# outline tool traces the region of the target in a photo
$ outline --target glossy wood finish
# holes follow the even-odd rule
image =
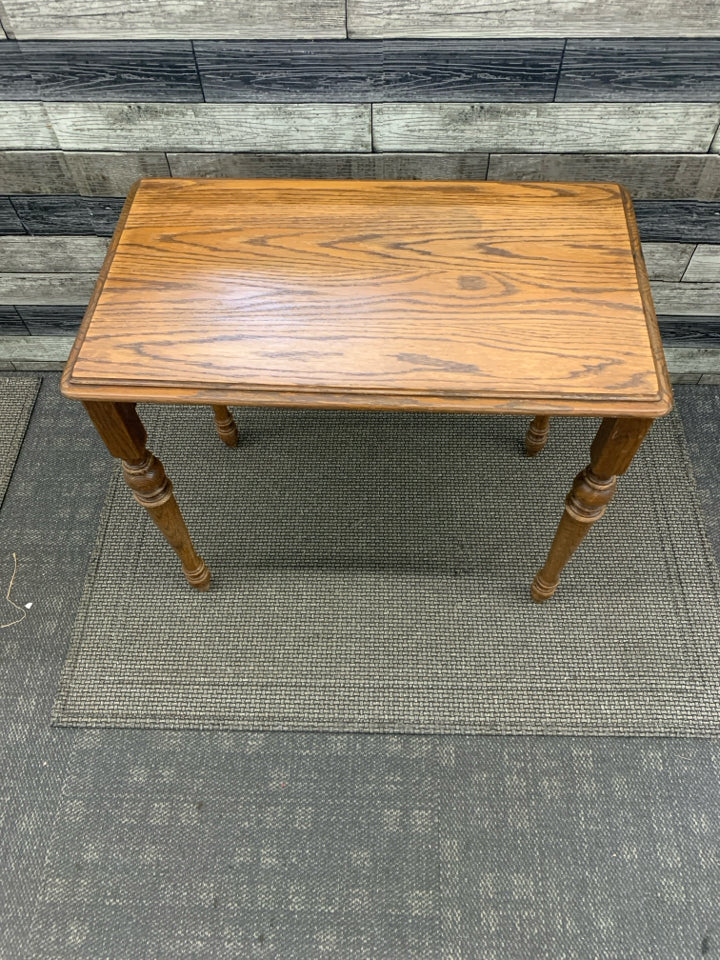
[[[554,412],[658,416],[671,406],[669,383],[628,200],[614,184],[553,184],[144,180],[127,204],[63,381],[68,396],[228,404],[245,403],[547,413]]]
[[[536,602],[542,602],[550,598],[556,591],[562,570],[596,521],[602,517],[616,490],[617,476],[625,472],[652,423],[650,419],[630,419],[604,418],[591,447],[591,463],[578,474],[566,499],[565,510],[559,525],[545,564],[536,576],[531,587],[531,595]]]

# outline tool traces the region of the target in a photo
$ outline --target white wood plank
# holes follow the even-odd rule
[[[698,152],[707,150],[720,118],[720,104],[670,103],[585,103],[581,104],[555,103],[542,104],[514,103],[461,104],[455,103],[380,103],[373,106],[373,136],[375,149],[381,151],[429,151],[438,150],[509,151],[513,150],[548,152],[621,151]]]
[[[57,148],[58,142],[50,124],[44,104],[36,101],[16,102],[0,100],[0,150],[9,150],[26,148],[39,150]]]
[[[69,236],[45,237],[0,236],[0,273],[15,273],[19,274],[38,273],[87,273],[100,270],[109,244],[108,238],[82,236],[78,237]]]
[[[673,0],[512,0],[424,0],[420,4],[412,0],[348,0],[348,30],[351,38],[385,37],[562,37],[684,37],[717,36],[720,7],[718,0],[694,0],[690,3],[678,3]]]
[[[38,274],[14,273],[0,274],[0,303],[19,304],[76,304],[83,305],[88,302],[97,278],[97,273],[87,273],[54,274]]]
[[[707,282],[703,283],[652,281],[651,286],[656,312],[660,314],[680,316],[717,316],[720,308],[720,283]]]
[[[704,244],[699,244],[695,250],[690,260],[689,265],[682,279],[688,282],[720,282],[720,245]],[[720,314],[720,303],[718,303],[718,314]]]
[[[17,39],[147,39],[318,38],[345,37],[345,0],[254,0],[165,0],[142,0],[133,4],[122,0],[4,0],[7,14],[6,26],[15,32]]]
[[[682,154],[532,153],[494,153],[489,158],[488,179],[495,180],[583,181],[597,180],[623,183],[635,199],[682,199],[711,200],[720,198],[720,156],[711,154]]]
[[[366,104],[186,104],[61,103],[47,103],[47,110],[59,145],[66,150],[170,150],[216,151],[220,149],[243,151],[282,150],[286,152],[310,151],[369,151],[371,147],[370,128],[370,107]]]
[[[695,248],[695,244],[689,243],[650,242],[643,244],[643,251],[650,279],[677,281],[681,280]]]

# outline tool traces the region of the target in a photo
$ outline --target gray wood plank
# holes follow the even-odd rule
[[[720,283],[707,282],[703,283],[652,281],[651,286],[656,312],[660,314],[670,314],[678,316],[717,316],[720,302]]]
[[[683,373],[674,373],[669,371],[670,381],[673,385],[682,384],[692,384],[696,385],[700,383],[702,376],[701,374]]]
[[[488,155],[472,153],[448,154],[256,154],[234,153],[169,153],[168,158],[173,177],[229,177],[248,178],[281,177],[344,179],[373,179],[484,180],[487,168]]]
[[[636,201],[634,205],[641,237],[645,241],[676,241],[720,243],[720,201],[709,202],[689,201]]]
[[[19,195],[11,199],[26,232],[32,235],[54,235],[58,234],[75,235],[94,235],[96,231],[91,211],[82,197],[70,195],[53,196],[35,195]]]
[[[142,176],[162,177],[171,175],[165,153],[77,152],[23,150],[18,151],[0,151],[0,193],[13,194],[49,194],[53,195],[76,194],[91,196],[125,196],[133,183]]]
[[[637,37],[717,36],[720,11],[718,0],[695,0],[691,3],[682,4],[668,0],[516,0],[512,3],[493,0],[425,0],[421,5],[412,0],[348,0],[348,33],[353,38],[390,37],[610,37],[614,36]]]
[[[29,0],[6,0],[7,26],[20,39],[183,39],[345,37],[345,8],[343,0],[259,0],[205,0],[198,2],[183,0],[157,0],[153,2],[127,3],[115,0]]]
[[[78,192],[75,182],[66,162],[66,155],[59,151],[24,150],[18,151],[0,151],[0,193],[13,194],[73,194]]]
[[[177,101],[182,102],[203,101],[203,96],[192,47],[190,41],[135,41],[131,42],[84,41],[68,42],[54,40],[4,43],[0,60],[0,88],[3,100],[78,101]]]
[[[694,244],[690,243],[643,243],[643,252],[650,279],[677,281],[681,280],[695,248]]]
[[[80,236],[44,237],[29,236],[21,237],[12,237],[0,236],[0,273],[62,273],[98,271],[102,265],[109,241],[105,238]]]
[[[49,337],[27,336],[25,337],[0,337],[0,357],[19,364],[24,361],[52,361],[57,363],[66,361],[74,341],[74,337]],[[30,367],[23,367],[17,364],[16,369],[33,369]],[[47,369],[45,366],[38,369]]]
[[[720,101],[720,39],[677,39],[625,39],[569,40],[565,52],[556,97],[556,101]]]
[[[682,279],[688,282],[720,282],[720,245],[698,244],[690,260],[689,265]],[[718,303],[718,312],[720,315],[720,303]]]
[[[0,234],[10,234],[25,235],[26,232],[16,210],[8,197],[0,196]]]
[[[410,104],[380,103],[373,106],[373,139],[375,149],[381,151],[431,151],[441,146],[444,152],[456,150],[503,151],[507,150],[581,152],[589,151],[694,152],[707,150],[720,118],[720,104],[588,104],[527,104],[523,103],[503,104]]]
[[[4,273],[0,275],[0,302],[14,304],[37,304],[38,302],[46,304],[87,304],[97,279],[97,274],[74,273],[68,274]]]
[[[558,40],[502,40],[371,41],[360,43],[349,41],[244,42],[240,41],[196,42],[194,46],[207,102],[245,102],[482,101],[552,101],[564,43]]]
[[[4,101],[0,100],[0,150],[31,149],[43,150],[57,148],[59,144],[50,124],[44,104],[36,101],[20,102]]]
[[[506,180],[575,181],[597,180],[623,183],[635,199],[684,199],[711,200],[720,198],[720,156],[708,154],[664,154],[552,153],[493,153],[489,159],[488,179]]]
[[[716,317],[708,318],[695,318],[673,319],[658,317],[663,343],[668,346],[701,347],[710,345],[720,349],[720,318]]]
[[[705,373],[700,376],[698,382],[701,385],[716,385],[720,384],[720,370],[716,373]]]
[[[7,336],[27,336],[29,331],[12,305],[0,305],[0,337]]]
[[[59,145],[66,150],[98,149],[115,151],[140,150],[178,150],[217,151],[219,147],[230,150],[263,151],[369,151],[371,146],[369,104],[137,104],[93,103],[74,104],[48,103],[47,110]]]
[[[85,309],[85,305],[72,306],[66,305],[44,305],[18,305],[16,309],[19,316],[30,334],[34,336],[74,336],[78,331]]]
[[[664,348],[669,371],[673,373],[720,374],[720,349],[713,347],[695,348],[668,346]]]

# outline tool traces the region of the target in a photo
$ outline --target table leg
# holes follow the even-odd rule
[[[237,445],[238,441],[238,432],[236,424],[232,415],[227,406],[217,405],[213,405],[213,409],[216,428],[219,436],[228,446],[233,447]]]
[[[590,464],[578,474],[566,499],[565,511],[559,525],[544,566],[536,576],[531,587],[532,598],[537,602],[544,602],[555,593],[562,570],[592,526],[604,513],[615,492],[617,475],[625,473],[652,423],[651,419],[629,418],[604,418],[591,447]]]
[[[525,446],[527,455],[531,457],[536,456],[545,446],[548,438],[549,430],[549,416],[538,415],[534,419],[528,429],[525,440]]]
[[[146,447],[147,434],[133,403],[99,402],[92,401],[84,405],[111,455],[122,460],[123,474],[137,501],[148,510],[151,517],[180,559],[185,577],[192,586],[200,590],[208,590],[210,583],[210,572],[203,559],[196,553],[180,510],[173,494],[173,488],[161,462]]]

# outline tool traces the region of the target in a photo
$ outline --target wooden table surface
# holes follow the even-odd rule
[[[671,392],[630,201],[622,187],[607,183],[398,182],[156,179],[140,181],[131,192],[63,379],[63,392],[78,399],[233,404],[257,404],[656,417],[671,409]]]

